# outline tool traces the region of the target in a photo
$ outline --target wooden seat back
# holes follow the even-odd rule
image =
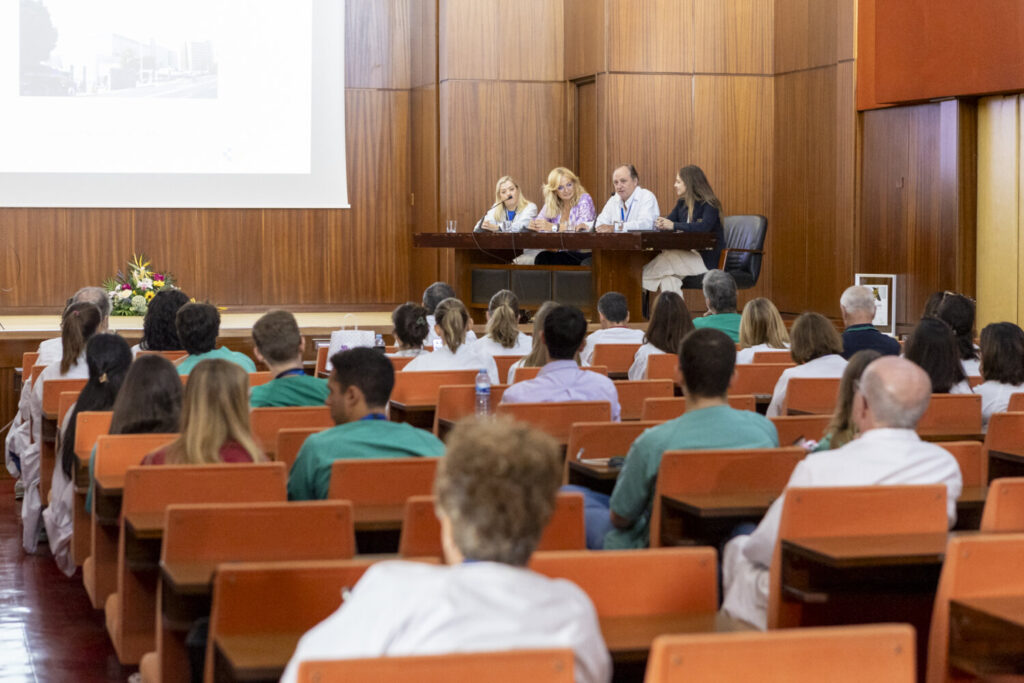
[[[1024,412],[1024,392],[1011,394],[1006,411],[1004,412]]]
[[[309,427],[323,430],[334,426],[334,422],[331,416],[329,407],[324,406],[288,407],[263,407],[253,408],[250,413],[251,428],[255,439],[269,459],[274,459],[277,445],[277,435],[280,430],[287,428]]]
[[[571,426],[574,422],[611,422],[611,410],[610,403],[606,401],[569,401],[567,402],[533,403],[501,403],[496,408],[496,414],[509,416],[516,420],[530,424],[552,436],[561,444],[567,443]]]
[[[649,398],[645,400],[641,414],[641,420],[663,422],[680,416],[686,412],[686,397],[663,398]],[[732,409],[756,411],[756,398],[752,395],[730,395],[727,402]]]
[[[397,373],[403,370],[416,356],[389,356],[389,360],[390,360],[394,370]]]
[[[592,360],[594,366],[606,366],[608,374],[626,375],[633,363],[635,355],[641,344],[637,343],[599,343],[594,345]]]
[[[791,351],[787,349],[785,350],[761,351],[755,351],[752,359],[752,363],[759,364],[793,363]]]
[[[395,382],[390,399],[394,402],[403,404],[407,406],[416,405],[437,405],[440,386],[447,385],[471,385],[475,383],[475,378],[478,370],[463,370],[423,371],[396,372],[395,377]]]
[[[712,450],[682,450],[666,451],[662,456],[655,487],[650,525],[650,547],[661,546],[661,495],[692,493],[733,493],[757,491],[782,492],[794,468],[805,456],[805,451],[797,446],[781,448]]]
[[[916,430],[921,437],[952,435],[973,435],[982,433],[982,417],[981,410],[982,398],[980,394],[932,394],[928,407],[918,423]]]
[[[736,365],[733,377],[730,384],[729,393],[734,394],[772,395],[775,387],[783,371],[796,365],[792,363],[775,363],[771,364],[748,364]]]
[[[56,416],[59,409],[59,403],[61,394],[65,392],[70,392],[79,393],[88,381],[85,377],[77,379],[52,379],[44,381],[43,386],[42,409],[44,415]]]
[[[929,485],[798,488],[788,489],[785,494],[776,544],[771,565],[767,625],[769,629],[797,627],[802,624],[802,604],[782,599],[781,542],[785,539],[837,536],[863,536],[878,535],[882,529],[887,534],[946,533],[948,528],[946,497],[948,489],[942,484]]]
[[[76,403],[81,391],[66,391],[61,393],[58,399],[57,421],[58,433],[60,428],[63,424],[66,416],[71,407]]]
[[[182,350],[165,350],[161,351],[139,350],[136,355],[136,357],[151,355],[163,357],[173,363],[178,360],[187,356],[189,352]]]
[[[156,590],[155,577],[151,572],[137,572],[129,569],[126,551],[127,528],[126,519],[142,515],[164,515],[169,504],[286,501],[287,472],[281,463],[266,462],[250,464],[185,465],[142,466],[130,468],[126,471],[118,547],[117,575],[117,592],[106,599],[105,609],[107,629],[122,664],[137,664],[144,654],[155,649]]]
[[[995,451],[1015,455],[1024,458],[1024,412],[1007,412],[1005,413],[994,413],[990,418],[984,440],[984,456],[988,463],[989,469],[989,480],[1007,475],[1001,471],[1002,467],[991,457],[991,452]]]
[[[803,414],[830,415],[834,412],[838,398],[838,393],[840,378],[816,378],[796,377],[789,380],[782,408],[782,414]]]
[[[320,378],[324,378],[328,376],[327,365],[329,357],[329,344],[324,344],[317,347],[316,359],[314,372],[314,376]]]
[[[567,459],[583,459],[625,456],[633,442],[647,429],[660,423],[649,421],[615,422],[604,421],[600,422],[576,422],[571,425],[567,445]]]
[[[271,372],[267,371],[258,371],[254,372],[248,373],[249,384],[250,388],[263,385],[273,380],[273,376]]]
[[[206,653],[204,681],[225,680],[225,672],[219,672],[220,664],[215,654],[218,642],[255,637],[276,640],[284,634],[291,634],[296,643],[301,635],[333,613],[342,603],[343,590],[353,588],[372,562],[372,560],[330,560],[291,562],[262,562],[221,565],[214,578],[211,612]],[[291,649],[281,664],[282,671]]]
[[[274,457],[275,461],[283,463],[290,472],[300,450],[306,439],[311,435],[325,430],[319,427],[298,427],[296,428],[285,428],[278,431]]]
[[[679,367],[679,359],[676,354],[658,353],[652,353],[647,360],[646,379],[667,379],[671,380],[675,383],[676,378]]]
[[[350,500],[357,508],[361,505],[375,506],[390,505],[403,505],[410,496],[431,494],[439,458],[421,457],[406,458],[356,459],[339,459],[332,463],[328,498],[334,500]]]
[[[549,577],[568,579],[585,591],[593,603],[599,617],[605,617],[692,613],[713,613],[718,609],[717,552],[710,547],[594,551],[558,551],[533,553],[529,567]],[[622,582],[625,577],[632,577],[630,590],[623,590]]]
[[[987,461],[983,456],[983,444],[978,441],[969,440],[965,441],[955,441],[941,442],[937,444],[951,453],[957,461],[961,471],[963,487],[979,487],[987,484]]]
[[[438,391],[437,405],[434,415],[433,434],[439,435],[440,420],[454,422],[475,413],[475,384],[466,385],[448,385],[440,387]],[[499,404],[508,385],[499,384],[490,386],[490,399],[492,409]]]
[[[618,395],[620,407],[620,420],[640,420],[641,418],[645,401],[652,398],[672,398],[674,394],[674,386],[673,381],[666,379],[658,380],[618,380],[614,381]]]
[[[100,436],[109,434],[112,417],[112,411],[85,411],[79,413],[76,426],[75,452],[81,463],[87,464],[93,448]]]
[[[824,436],[827,428],[832,419],[831,415],[792,415],[788,416],[776,416],[770,418],[776,428],[780,445],[793,445],[801,438],[809,440],[820,441]]]
[[[33,386],[41,373],[46,366],[37,364],[34,364],[31,369],[31,375],[30,375]]]
[[[499,383],[504,384],[508,382],[509,368],[524,357],[523,355],[495,355],[494,358],[498,371]]]
[[[521,367],[516,369],[514,383],[531,380],[536,378],[543,366],[537,366],[535,367]],[[608,374],[608,368],[605,366],[592,365],[583,367],[581,369],[598,373],[607,376]]]
[[[420,683],[447,683],[451,681],[488,681],[492,683],[518,683],[525,680],[534,683],[572,683],[574,679],[574,655],[571,649],[543,649],[513,650],[421,656],[382,657],[369,659],[348,659],[324,661],[308,661],[300,663],[297,677],[298,683],[341,683],[351,681],[376,681],[380,683],[406,681],[416,681]]]
[[[38,360],[39,354],[38,352],[23,352],[21,369],[22,375],[22,381],[23,383],[31,378],[32,369]]]
[[[435,498],[429,495],[408,497],[406,504],[399,545],[399,554],[403,557],[427,557],[442,558],[441,527],[435,513]],[[537,547],[538,551],[559,550],[585,550],[583,499],[579,493],[561,492],[557,495],[555,508]]]
[[[933,607],[928,641],[927,678],[928,683],[941,683],[946,681],[977,680],[951,668],[949,664],[949,606],[951,600],[1024,594],[1024,572],[1019,571],[1024,564],[1024,533],[955,536],[950,539],[945,556]]]
[[[980,528],[982,532],[1024,532],[1024,477],[998,478],[990,484],[986,499]]]
[[[762,683],[786,683],[799,680],[839,683],[858,683],[869,680],[880,683],[915,683],[915,636],[913,628],[906,624],[886,624],[828,627],[817,627],[767,632],[741,632],[659,636],[654,640],[648,660],[645,683],[718,683],[722,681],[758,681]]]

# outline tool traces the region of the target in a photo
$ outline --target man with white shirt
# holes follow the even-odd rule
[[[786,487],[824,487],[876,485],[945,484],[947,488],[947,508],[950,528],[956,521],[956,503],[962,489],[962,476],[957,462],[949,452],[939,446],[922,441],[915,432],[915,427],[927,408],[931,395],[931,382],[927,374],[915,364],[897,356],[884,356],[871,363],[863,373],[855,395],[852,416],[861,436],[838,449],[811,453],[793,471]],[[752,534],[737,536],[726,544],[723,557],[724,612],[765,630],[770,567],[779,529],[785,492],[773,504]]]
[[[615,193],[608,201],[595,221],[596,232],[612,232],[616,222],[622,222],[624,231],[654,229],[654,221],[660,214],[658,203],[654,194],[650,191],[640,187],[638,173],[632,164],[618,166],[613,172],[612,178]]]
[[[454,289],[447,283],[439,281],[433,283],[425,289],[422,298],[422,304],[428,311],[426,319],[429,330],[423,346],[431,347],[435,340],[441,340],[435,329],[436,325],[435,310],[440,302],[448,298],[457,298]],[[471,343],[477,340],[477,336],[472,329],[467,329],[465,343]]]
[[[592,364],[595,345],[604,343],[635,344],[640,345],[644,343],[644,331],[627,327],[629,319],[629,312],[626,299],[620,292],[607,292],[599,299],[597,305],[601,329],[597,330],[586,337],[585,345],[581,353],[581,360],[584,365]]]

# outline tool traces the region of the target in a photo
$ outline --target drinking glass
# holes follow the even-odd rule
[[[457,233],[457,221],[454,219],[448,219],[446,226],[446,233]]]

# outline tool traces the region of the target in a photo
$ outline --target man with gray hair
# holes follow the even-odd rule
[[[930,401],[932,385],[927,374],[917,365],[900,357],[886,356],[872,362],[865,370],[854,398],[852,417],[861,436],[838,449],[812,453],[795,467],[786,487],[819,487],[930,484],[941,483],[947,487],[947,510],[950,528],[956,522],[956,503],[962,491],[962,476],[957,462],[948,451],[934,444],[922,441],[914,430]],[[771,506],[753,534],[737,536],[727,543],[723,555],[724,612],[765,630],[770,566],[777,539],[785,492]]]
[[[898,341],[878,331],[872,324],[876,309],[875,296],[870,288],[863,286],[851,286],[844,291],[840,300],[841,312],[845,328],[843,335],[843,358],[848,360],[858,351],[867,349],[876,351],[883,355],[900,355],[900,346]]]
[[[66,307],[76,303],[85,302],[94,304],[99,309],[102,319],[97,332],[107,332],[112,305],[107,291],[101,287],[90,286],[79,289],[66,303]],[[41,342],[37,350],[39,354],[37,364],[45,366],[60,362],[63,354],[61,337],[59,334],[56,338],[48,339]]]
[[[720,330],[729,336],[735,343],[739,343],[739,331],[741,316],[737,311],[737,290],[735,280],[730,274],[718,269],[713,269],[706,272],[703,281],[703,291],[708,311],[703,316],[693,320],[694,326],[698,328],[711,328]]]

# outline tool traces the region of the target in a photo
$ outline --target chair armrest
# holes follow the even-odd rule
[[[739,252],[764,255],[763,249],[753,249],[731,248],[724,248],[721,253],[718,268],[724,270],[728,255],[731,252]]]

